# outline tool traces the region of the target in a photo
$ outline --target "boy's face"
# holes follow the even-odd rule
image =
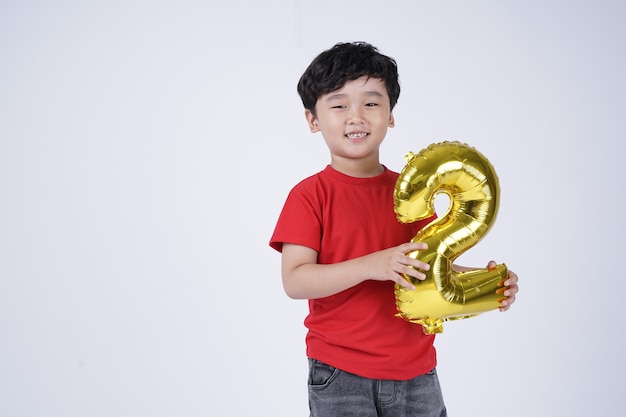
[[[390,106],[390,101],[385,84],[381,79],[364,77],[346,83],[342,88],[324,95],[319,98],[315,106],[316,116],[309,110],[304,111],[312,133],[321,132],[331,153],[331,165],[344,172],[356,167],[355,164],[369,165],[377,169],[379,168],[379,148],[386,135],[388,127],[394,127],[394,120]]]

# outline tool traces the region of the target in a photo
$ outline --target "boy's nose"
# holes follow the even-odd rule
[[[348,121],[347,119],[348,124],[358,124],[363,123],[363,117],[360,109],[356,108],[352,108],[348,116]]]

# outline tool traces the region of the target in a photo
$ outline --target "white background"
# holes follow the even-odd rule
[[[625,231],[623,208],[626,89],[624,5],[621,1],[246,1],[1,1],[0,5],[0,416],[108,416],[307,416],[304,332],[305,301],[290,300],[281,290],[278,255],[267,244],[288,190],[299,180],[324,168],[329,155],[320,136],[309,134],[295,85],[313,56],[340,41],[367,40],[398,61],[403,90],[395,113],[396,125],[383,145],[383,163],[398,171],[404,166],[404,154],[443,139],[469,142],[488,156],[499,174],[502,198],[498,219],[488,236],[458,262],[481,267],[491,258],[506,263],[521,276],[519,300],[508,313],[489,312],[473,319],[447,324],[437,342],[440,376],[450,416],[569,416],[616,415],[622,410],[625,363],[622,248]]]

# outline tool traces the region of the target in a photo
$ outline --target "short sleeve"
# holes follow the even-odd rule
[[[319,253],[322,234],[322,224],[320,204],[316,201],[314,193],[308,192],[301,186],[296,186],[289,194],[284,205],[279,217],[269,244],[274,249],[281,252],[283,243],[288,243],[310,247]]]

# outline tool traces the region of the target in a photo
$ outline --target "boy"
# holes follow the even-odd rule
[[[387,169],[379,160],[379,148],[389,128],[394,126],[393,110],[400,92],[396,62],[368,43],[339,43],[314,59],[298,82],[298,91],[305,107],[305,116],[312,134],[320,131],[330,151],[330,164],[322,171],[304,180],[294,187],[287,198],[270,242],[271,247],[282,252],[282,273],[284,290],[292,298],[309,300],[309,314],[304,322],[308,330],[306,340],[309,363],[309,405],[312,417],[347,416],[433,416],[445,416],[446,412],[435,368],[436,358],[433,335],[426,335],[421,327],[396,317],[394,283],[413,288],[402,274],[424,279],[428,265],[405,255],[409,252],[426,249],[425,243],[406,243],[431,220],[407,224],[397,222],[393,208],[393,192],[398,174]],[[510,271],[501,311],[507,310],[514,301],[517,290],[517,276]]]

